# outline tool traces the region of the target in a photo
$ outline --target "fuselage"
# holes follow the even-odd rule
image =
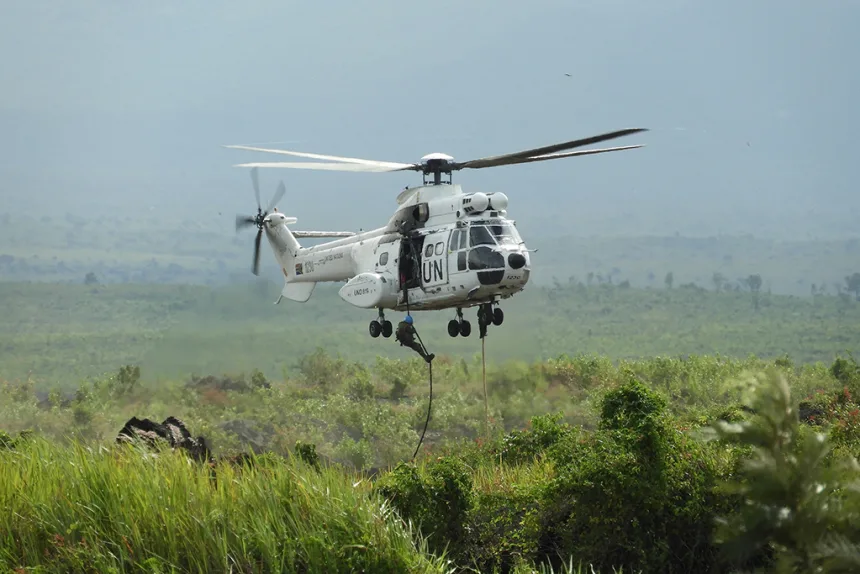
[[[282,268],[286,283],[346,282],[340,293],[341,297],[355,306],[403,310],[407,308],[406,290],[410,309],[437,309],[472,306],[494,299],[506,298],[523,289],[528,281],[530,272],[529,254],[514,222],[506,217],[507,197],[499,193],[464,193],[459,185],[439,184],[404,190],[398,199],[399,207],[386,226],[310,247],[301,247],[287,227],[285,215],[275,212],[266,217],[266,234]]]

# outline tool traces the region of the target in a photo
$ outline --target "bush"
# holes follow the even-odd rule
[[[524,431],[516,430],[510,432],[501,439],[499,447],[499,456],[504,462],[516,464],[529,461],[544,452],[575,431],[570,425],[561,422],[563,415],[560,413],[532,417],[530,424],[531,428]]]
[[[737,423],[718,422],[712,428],[714,435],[724,440],[745,445],[752,449],[752,457],[742,465],[743,478],[728,486],[744,499],[737,512],[719,519],[721,526],[715,539],[730,558],[738,562],[753,561],[769,563],[779,571],[824,572],[860,572],[860,546],[855,541],[860,539],[860,498],[856,480],[860,469],[854,458],[843,459],[838,465],[826,465],[827,456],[831,446],[826,436],[808,427],[800,427],[797,415],[797,406],[792,399],[785,376],[775,371],[767,371],[749,379],[751,394],[750,405],[756,415],[748,421]]]
[[[466,541],[465,522],[472,503],[471,498],[472,479],[464,464],[456,458],[441,457],[425,465],[423,474],[413,464],[401,463],[377,482],[376,489],[379,494],[389,500],[402,517],[418,527],[427,540],[430,552],[441,553],[446,550],[453,555],[460,555]]]
[[[707,571],[715,554],[709,543],[714,508],[724,503],[714,492],[719,466],[715,457],[690,438],[677,434],[668,423],[665,399],[626,372],[624,383],[604,396],[598,431],[563,450],[559,448],[557,475],[546,490],[544,526],[540,542],[540,554],[549,557],[573,556],[601,568],[621,567],[634,570],[669,572]]]

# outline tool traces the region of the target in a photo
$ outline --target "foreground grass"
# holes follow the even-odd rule
[[[541,572],[658,572],[763,571],[842,573],[860,569],[860,499],[855,486],[860,476],[856,458],[860,444],[860,368],[855,361],[837,360],[826,373],[799,372],[787,364],[763,366],[739,377],[712,378],[716,406],[701,412],[693,403],[705,397],[696,385],[676,387],[663,362],[621,365],[615,372],[601,371],[583,360],[554,365],[554,374],[587,386],[598,417],[589,426],[567,424],[562,414],[534,416],[525,427],[474,441],[453,436],[436,447],[436,452],[368,477],[348,465],[321,463],[308,448],[258,455],[249,466],[225,459],[210,466],[189,461],[180,451],[147,452],[130,445],[79,436],[63,442],[0,436],[0,507],[9,511],[0,515],[0,566],[12,571],[115,572],[480,572],[518,574]],[[708,361],[675,366],[688,377],[695,372],[706,377]],[[364,417],[341,429],[344,443],[372,420]],[[794,398],[792,389],[813,391],[812,397]],[[364,398],[356,402],[366,412],[370,404]],[[262,395],[237,390],[246,399]]]
[[[349,475],[323,467],[319,472],[294,459],[260,457],[254,466],[219,465],[214,482],[207,467],[194,464],[177,452],[164,451],[154,456],[144,456],[132,446],[59,446],[37,439],[21,450],[0,451],[0,566],[8,570],[40,564],[51,571],[82,572],[158,571],[201,572],[446,572],[446,562],[423,553],[404,524],[392,518],[390,505],[370,493],[365,482],[354,482]]]

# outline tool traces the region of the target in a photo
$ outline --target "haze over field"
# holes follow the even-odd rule
[[[459,159],[503,153],[626,127],[648,127],[652,131],[616,142],[648,144],[640,150],[456,174],[456,180],[469,189],[502,190],[512,198],[510,212],[527,236],[584,235],[619,236],[748,234],[783,239],[856,237],[860,200],[852,177],[859,119],[854,99],[859,84],[851,56],[860,46],[854,30],[860,10],[855,2],[707,3],[670,0],[642,3],[632,1],[436,2],[431,5],[382,1],[370,3],[223,2],[69,3],[50,1],[5,3],[0,21],[2,91],[0,101],[0,214],[72,213],[88,217],[152,217],[169,224],[192,218],[231,239],[233,215],[254,208],[248,172],[230,165],[267,155],[224,149],[223,144],[269,143],[289,149],[407,162],[433,151],[445,151]],[[271,195],[280,177],[289,189],[281,209],[298,216],[302,228],[367,229],[388,218],[398,189],[421,182],[415,174],[348,174],[273,170],[260,173],[265,192]]]

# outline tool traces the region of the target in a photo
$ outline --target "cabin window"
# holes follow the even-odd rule
[[[457,251],[460,239],[462,232],[459,228],[452,231],[450,238],[449,251]]]
[[[438,256],[443,254],[444,250],[444,242],[437,242],[435,245],[435,255]]]
[[[460,230],[459,243],[459,249],[465,249],[467,246],[467,241],[468,237],[466,231],[464,230]]]
[[[425,249],[425,251],[424,256],[429,258],[429,257],[433,255],[433,245],[429,243]]]
[[[387,251],[381,253],[379,259],[379,264],[380,266],[384,266],[386,265],[388,261],[389,255]]]
[[[457,265],[458,271],[465,271],[467,268],[467,251],[460,251],[457,255]]]
[[[468,260],[469,269],[473,270],[494,269],[503,269],[505,266],[504,256],[488,247],[483,246],[469,251]]]

